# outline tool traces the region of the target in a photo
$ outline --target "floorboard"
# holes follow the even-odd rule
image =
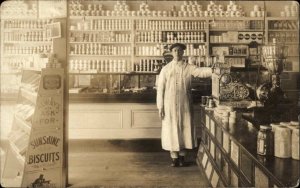
[[[69,160],[69,181],[70,187],[113,187],[117,188],[136,187],[144,188],[157,187],[192,187],[208,187],[208,183],[204,176],[204,174],[195,163],[196,151],[191,149],[187,158],[188,166],[179,168],[170,167],[170,160],[169,153],[165,151],[156,151],[146,152],[146,148],[142,151],[138,151],[130,149],[126,149],[126,145],[124,145],[123,151],[117,152],[115,148],[110,145],[111,151],[102,144],[105,149],[102,152],[101,149],[89,151],[86,147],[82,153],[79,147],[70,145]]]

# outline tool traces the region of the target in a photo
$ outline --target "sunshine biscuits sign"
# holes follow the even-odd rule
[[[29,148],[27,154],[26,163],[27,163],[25,171],[30,171],[50,168],[54,168],[61,167],[63,158],[62,150],[63,144],[62,133],[56,130],[49,130],[46,132],[47,131],[40,132],[36,132],[31,136],[29,144]]]

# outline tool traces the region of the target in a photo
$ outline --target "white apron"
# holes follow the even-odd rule
[[[162,122],[162,133],[161,137],[162,143],[162,148],[169,151],[179,151],[183,149],[191,149],[197,146],[197,142],[196,129],[193,124],[192,113],[193,112],[192,107],[191,82],[192,76],[199,77],[210,77],[212,73],[211,68],[203,67],[200,68],[194,65],[186,63],[171,61],[169,64],[162,68],[158,79],[157,86],[157,108],[163,108],[164,106],[165,116]]]

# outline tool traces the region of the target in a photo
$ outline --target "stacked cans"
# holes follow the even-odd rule
[[[292,157],[294,159],[299,160],[299,122],[296,122],[292,121],[290,122],[282,122],[279,124],[271,124],[272,130],[274,134],[274,154],[276,157],[283,158],[288,158]]]
[[[250,17],[264,17],[265,16],[265,12],[264,8],[262,8],[258,5],[254,5],[253,10],[254,8],[254,10],[250,12]]]
[[[283,17],[294,17],[298,16],[298,5],[296,1],[292,1],[292,4],[290,5],[286,5],[284,6],[284,10],[280,12],[280,16]]]

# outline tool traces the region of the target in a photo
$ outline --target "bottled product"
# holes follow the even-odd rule
[[[269,126],[261,125],[258,133],[257,140],[257,154],[262,155],[273,155],[273,149],[274,145],[273,143],[272,128]]]

